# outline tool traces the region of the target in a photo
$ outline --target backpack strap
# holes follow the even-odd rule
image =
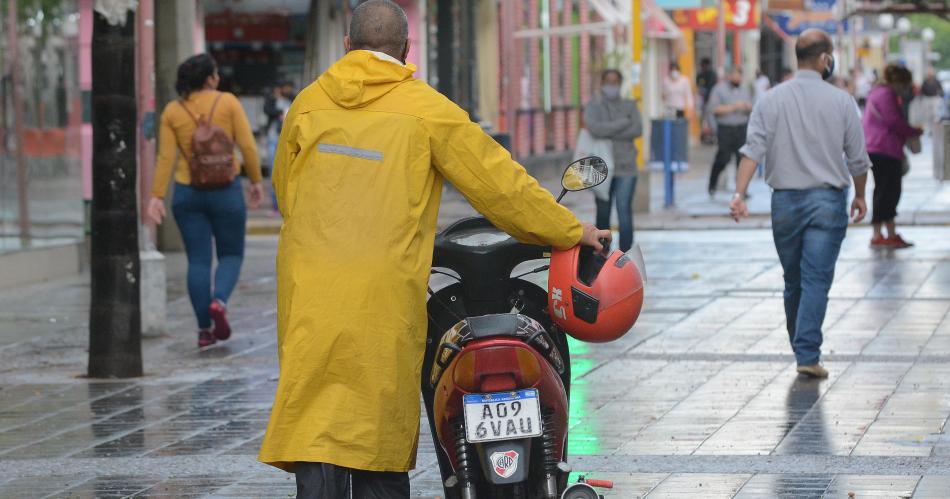
[[[219,101],[223,94],[222,92],[218,92],[216,97],[214,101],[207,121],[208,121],[209,125],[211,123],[215,112],[216,107]]]
[[[191,118],[195,123],[196,125],[200,125],[198,120],[190,110],[185,106],[185,102],[184,99],[179,99],[178,102],[179,104]]]

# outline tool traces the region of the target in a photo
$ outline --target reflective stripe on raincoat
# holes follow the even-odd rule
[[[296,461],[322,462],[355,469],[400,472],[414,468],[420,421],[420,380],[426,337],[426,298],[443,177],[455,185],[474,206],[500,228],[524,242],[567,248],[579,243],[582,225],[458,107],[424,82],[411,77],[416,68],[386,61],[367,51],[351,51],[297,97],[284,123],[275,162],[274,184],[283,218],[277,261],[280,381],[259,460],[291,472]]]

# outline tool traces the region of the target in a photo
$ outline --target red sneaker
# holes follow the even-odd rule
[[[889,240],[881,235],[872,237],[870,243],[870,247],[876,249],[890,248],[894,247],[890,244]]]
[[[914,246],[914,244],[905,240],[898,234],[895,234],[887,239],[887,241],[891,247],[897,249],[901,249],[908,248]]]
[[[201,348],[215,344],[217,340],[210,331],[206,329],[201,329],[198,334],[198,347]]]
[[[209,309],[214,325],[213,332],[214,336],[219,340],[227,340],[231,335],[231,329],[226,316],[226,305],[219,300],[214,300],[210,306]]]

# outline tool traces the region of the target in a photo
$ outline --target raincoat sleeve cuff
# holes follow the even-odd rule
[[[564,250],[572,248],[580,244],[583,233],[583,227],[581,223],[575,219],[574,223],[569,228],[566,232],[564,240],[566,244],[560,245],[554,245],[555,248],[559,250]]]

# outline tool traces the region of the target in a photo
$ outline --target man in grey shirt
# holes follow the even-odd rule
[[[767,183],[774,189],[772,197],[772,225],[774,241],[784,272],[785,289],[784,300],[788,332],[800,373],[817,378],[826,378],[829,372],[819,363],[823,323],[836,262],[848,224],[848,189],[853,178],[856,196],[851,206],[851,217],[856,224],[866,216],[865,189],[870,160],[866,151],[863,131],[855,102],[847,93],[824,81],[831,77],[834,69],[833,46],[831,38],[824,31],[809,29],[800,36],[796,45],[799,70],[793,79],[777,86],[756,103],[748,127],[748,138],[741,150],[742,154],[731,211],[737,222],[748,214],[744,196],[758,164],[765,163]]]
[[[740,159],[739,150],[746,141],[746,128],[753,101],[752,95],[747,87],[742,84],[742,71],[740,66],[734,66],[730,71],[728,79],[717,84],[711,92],[708,107],[716,120],[718,149],[711,169],[708,189],[710,196],[714,196],[721,173],[734,157],[737,165]]]

